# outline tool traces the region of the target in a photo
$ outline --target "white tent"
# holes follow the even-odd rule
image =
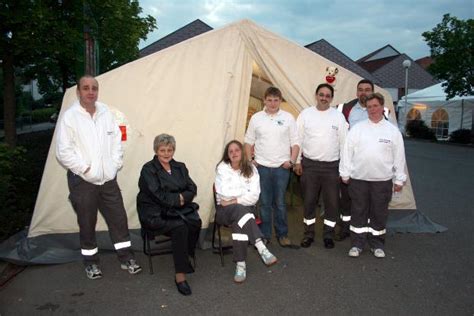
[[[199,206],[204,230],[214,218],[212,186],[215,174],[215,167],[221,156],[225,144],[232,139],[243,140],[250,101],[263,97],[261,90],[270,83],[280,88],[286,101],[286,108],[296,114],[304,108],[314,104],[314,89],[320,83],[325,82],[327,66],[338,67],[334,105],[354,98],[357,82],[362,78],[305,48],[270,32],[247,20],[243,20],[217,30],[211,31],[128,64],[99,76],[99,100],[109,105],[115,113],[119,124],[126,126],[127,138],[124,142],[124,166],[117,178],[122,191],[131,229],[140,228],[136,208],[137,182],[142,165],[153,157],[152,143],[155,136],[164,132],[174,135],[177,141],[176,160],[185,162],[198,188],[197,202]],[[53,139],[44,172],[28,236],[29,239],[45,235],[77,233],[78,228],[74,212],[69,202],[65,170],[55,158],[55,140]],[[392,207],[398,209],[416,209],[412,190],[409,182],[401,197],[392,202]],[[76,86],[66,90],[60,115],[67,109],[76,98]],[[385,97],[393,115],[389,119],[396,125],[391,97],[386,91],[376,87]],[[100,217],[97,226],[98,232],[107,230],[104,220]]]
[[[446,100],[447,97],[441,82],[440,83],[415,92],[407,96],[407,103],[404,99],[399,101],[398,105],[399,109],[399,119],[400,129],[404,131],[408,120],[419,119],[424,121],[426,125],[434,130],[438,139],[445,139],[454,131],[460,129],[472,129],[474,102],[474,95],[459,97],[457,96],[449,100]]]

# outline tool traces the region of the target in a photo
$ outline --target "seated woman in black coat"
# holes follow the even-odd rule
[[[143,167],[140,175],[139,184],[140,191],[137,197],[137,209],[142,227],[156,233],[170,236],[172,240],[172,247],[175,270],[175,282],[179,292],[184,295],[191,295],[191,289],[186,280],[185,274],[194,272],[188,256],[193,256],[201,227],[201,221],[197,211],[199,207],[196,203],[192,202],[197,192],[197,187],[190,177],[185,164],[174,160],[173,156],[176,148],[176,143],[173,135],[161,134],[155,138],[153,147],[156,154],[151,161],[147,162]]]

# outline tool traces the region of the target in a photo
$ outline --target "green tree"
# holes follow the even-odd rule
[[[101,72],[107,71],[135,59],[138,55],[138,46],[140,39],[146,39],[146,35],[156,27],[156,20],[150,16],[141,17],[142,10],[137,0],[0,0],[0,45],[2,56],[5,133],[5,142],[11,146],[15,146],[16,140],[15,114],[16,108],[14,85],[16,76],[26,80],[37,79],[39,84],[40,92],[54,95],[75,83],[76,79],[84,73],[84,34],[88,32],[99,44],[99,56]]]
[[[4,121],[5,143],[13,147],[16,145],[16,120],[15,83],[15,71],[39,57],[36,47],[41,47],[40,35],[44,30],[40,22],[42,12],[39,5],[35,1],[19,0],[0,0],[0,49],[3,80],[3,113]]]
[[[441,23],[437,24],[432,30],[421,33],[431,50],[431,56],[435,62],[428,69],[437,79],[446,81],[443,85],[449,99],[456,95],[461,96],[473,94],[474,78],[474,19],[461,20],[448,14],[445,14]]]

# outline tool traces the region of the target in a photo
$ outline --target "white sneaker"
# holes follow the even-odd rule
[[[270,266],[276,263],[277,262],[277,258],[266,248],[260,253],[261,258],[265,265]]]
[[[243,265],[236,264],[236,268],[234,276],[234,282],[239,283],[241,283],[245,281],[246,279],[246,266],[241,266]]]
[[[352,247],[349,251],[348,255],[351,257],[359,257],[359,256],[362,251],[363,250],[357,247]]]
[[[102,273],[99,266],[96,264],[93,264],[89,265],[85,268],[86,274],[87,277],[92,280],[102,278]]]
[[[378,248],[376,249],[371,249],[371,250],[376,258],[383,258],[385,257],[385,253],[383,249]]]
[[[121,264],[121,269],[126,270],[131,274],[136,274],[142,271],[142,270],[141,266],[138,265],[135,259],[130,259],[129,261],[122,263]]]

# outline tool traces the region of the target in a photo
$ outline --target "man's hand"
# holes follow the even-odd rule
[[[350,178],[344,179],[345,178],[341,178],[341,181],[346,184],[348,184],[350,182]]]
[[[287,161],[285,162],[281,165],[284,169],[289,169],[293,166],[292,165],[290,161]]]
[[[297,163],[297,165],[296,163],[293,169],[295,173],[299,176],[301,176],[303,171],[303,169],[301,163]]]
[[[180,206],[183,206],[184,204],[184,198],[182,194],[179,194],[180,204]]]
[[[396,192],[401,192],[403,187],[402,185],[394,184],[393,191]]]

